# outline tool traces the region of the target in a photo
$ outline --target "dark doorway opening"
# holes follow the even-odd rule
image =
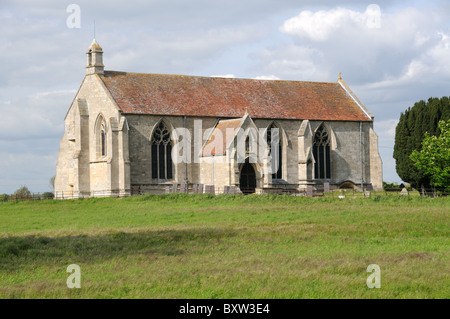
[[[241,169],[240,178],[240,188],[243,194],[250,194],[255,193],[256,183],[256,175],[255,171],[253,167],[248,161],[248,158]]]

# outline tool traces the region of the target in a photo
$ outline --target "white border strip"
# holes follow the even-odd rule
[[[372,118],[361,105],[347,89],[339,80],[338,82],[341,86],[346,92],[360,108],[365,113],[368,118],[372,120]]]

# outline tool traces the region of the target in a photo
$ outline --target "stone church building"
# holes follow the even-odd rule
[[[134,193],[164,192],[167,186],[183,183],[189,185],[214,185],[217,190],[232,185],[246,193],[262,193],[288,189],[302,191],[309,185],[319,187],[328,182],[332,188],[358,188],[370,186],[376,189],[382,189],[382,164],[378,149],[378,138],[373,128],[374,117],[340,77],[333,83],[294,81],[263,80],[104,71],[102,47],[94,40],[87,52],[86,74],[65,118],[65,132],[60,142],[55,185],[55,197],[60,198],[74,198],[92,196],[127,196]]]

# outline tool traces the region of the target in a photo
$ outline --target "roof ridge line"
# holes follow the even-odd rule
[[[370,112],[355,95],[352,91],[341,78],[337,82],[345,91],[352,99],[364,113],[367,117],[373,121],[374,117]]]
[[[124,71],[110,70],[106,70],[103,72],[128,74],[145,75],[149,75],[170,76],[174,76],[200,78],[214,79],[237,80],[246,80],[262,82],[298,82],[302,83],[323,84],[328,84],[332,85],[337,83],[336,82],[316,81],[289,80],[284,80],[280,79],[276,80],[266,79],[244,78],[235,77],[231,78],[213,76],[199,75],[178,74],[162,73],[154,73],[134,72]]]

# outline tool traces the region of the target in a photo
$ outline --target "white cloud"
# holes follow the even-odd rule
[[[19,94],[11,100],[6,101],[0,105],[0,114],[2,114],[2,125],[0,125],[0,141],[5,141],[22,139],[27,140],[33,140],[51,137],[59,138],[62,134],[64,129],[64,118],[72,100],[76,94],[76,90],[61,90],[57,91],[40,92],[35,94],[23,96]],[[19,88],[16,92],[20,92]]]
[[[224,75],[211,75],[211,77],[224,78],[235,78],[235,75],[233,74],[226,74]]]
[[[445,20],[445,14],[435,9],[402,8],[390,13],[382,12],[379,28],[374,28],[368,23],[371,14],[369,9],[361,12],[344,8],[335,8],[330,10],[310,11],[303,11],[298,15],[285,21],[279,28],[281,32],[292,36],[292,42],[279,44],[261,53],[259,57],[261,62],[259,66],[265,74],[276,74],[282,78],[302,80],[309,79],[323,81],[334,81],[338,72],[342,72],[345,80],[355,83],[369,85],[376,83],[393,83],[422,81],[426,83],[433,82],[433,74],[439,74],[450,80],[450,41],[448,35],[450,31],[449,24]]]
[[[437,32],[432,36],[435,40],[425,47],[416,56],[412,57],[410,61],[406,61],[407,63],[400,74],[389,75],[384,78],[369,84],[367,86],[374,89],[387,88],[397,88],[403,86],[421,84],[427,86],[432,86],[440,82],[446,82],[450,81],[450,38],[444,32]],[[435,36],[440,35],[440,40]]]
[[[104,49],[104,64],[107,69],[114,70],[156,73],[191,74],[195,69],[211,65],[214,58],[216,59],[232,48],[242,45],[249,45],[261,41],[268,32],[267,26],[259,25],[219,28],[213,28],[205,30],[194,30],[175,32],[135,32],[131,35],[118,35],[114,33],[107,33],[99,43]],[[134,43],[131,47],[129,42]]]
[[[319,64],[315,62],[325,55],[318,49],[305,46],[291,45],[287,45],[281,45],[273,49],[266,49],[254,57],[261,61],[261,64],[254,69],[267,74],[277,74],[278,77],[282,79],[301,80],[315,80],[319,81],[328,78],[328,71]]]
[[[259,80],[280,80],[280,78],[272,74],[273,75],[267,75],[269,76],[264,75],[255,77],[254,79]]]
[[[303,11],[297,16],[289,19],[280,27],[280,31],[287,34],[308,38],[314,41],[325,41],[333,34],[339,32],[340,29],[345,28],[363,28],[367,27],[367,22],[370,16],[367,12],[362,13],[344,8],[336,8],[331,10],[323,10],[315,12],[309,11]]]

